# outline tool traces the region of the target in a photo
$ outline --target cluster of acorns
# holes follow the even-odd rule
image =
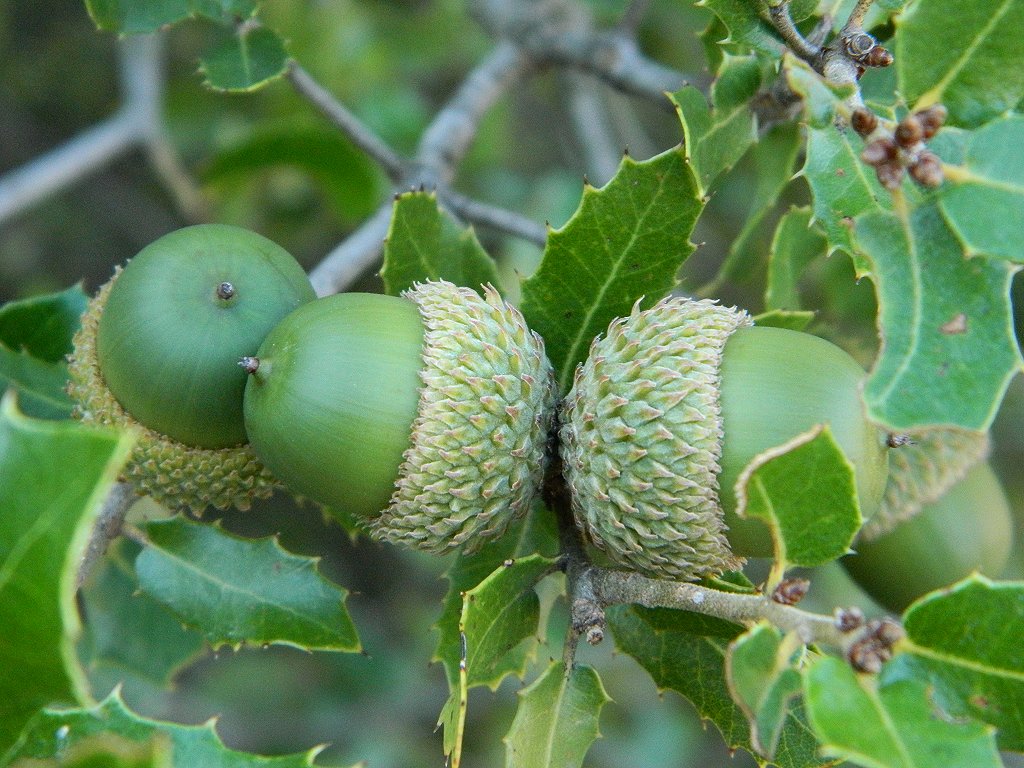
[[[865,519],[878,509],[888,477],[888,437],[865,418],[860,393],[864,370],[837,346],[809,334],[754,325],[747,314],[709,302],[672,297],[616,320],[594,343],[568,394],[560,398],[541,338],[489,287],[478,292],[442,281],[421,283],[400,297],[350,292],[318,299],[300,265],[279,246],[252,232],[221,225],[202,225],[175,231],[142,250],[99,291],[85,314],[71,361],[71,391],[83,420],[135,428],[141,435],[124,477],[170,507],[245,507],[281,486],[361,524],[375,537],[432,552],[474,547],[500,534],[530,508],[557,449],[579,528],[613,563],[654,577],[695,581],[739,566],[741,557],[771,554],[765,528],[735,516],[734,482],[753,456],[825,422],[855,468],[859,501]]]

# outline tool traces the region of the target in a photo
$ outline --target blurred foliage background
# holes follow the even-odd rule
[[[230,747],[278,754],[329,743],[319,763],[433,767],[441,763],[441,736],[433,728],[447,694],[443,670],[430,662],[436,640],[431,629],[445,591],[445,561],[363,541],[354,543],[317,513],[278,497],[250,512],[221,515],[225,528],[248,535],[279,534],[287,550],[321,556],[323,573],[352,591],[348,603],[365,647],[364,655],[310,654],[286,648],[210,651],[166,621],[168,651],[183,658],[173,691],[145,675],[146,661],[131,658],[130,633],[108,621],[117,610],[104,602],[117,588],[97,584],[131,562],[128,542],[96,577],[82,600],[90,631],[82,644],[99,696],[123,678],[125,697],[140,713],[192,723],[219,716],[219,731]],[[249,227],[280,243],[309,269],[393,193],[385,176],[281,81],[252,94],[226,95],[203,88],[195,63],[211,29],[198,22],[178,25],[165,36],[165,124],[173,147],[202,196],[201,218]],[[291,54],[393,147],[410,154],[430,117],[494,43],[456,0],[268,0],[261,14],[288,41]],[[608,162],[596,163],[573,126],[571,92],[584,87],[598,93],[622,149],[644,159],[680,141],[681,127],[670,108],[624,95],[555,69],[539,72],[511,91],[487,117],[454,184],[458,190],[558,227],[575,211],[585,175],[595,186],[606,182]],[[113,268],[160,235],[196,220],[162,182],[144,153],[135,149],[36,205],[0,222],[0,302],[82,282],[90,292],[108,279]],[[121,100],[117,39],[96,32],[80,0],[49,0],[33,3],[0,0],[0,178],[115,113]],[[596,663],[614,703],[603,710],[600,739],[587,756],[587,766],[673,768],[754,765],[747,755],[728,755],[714,729],[704,730],[689,704],[672,694],[662,698],[641,668],[606,644],[581,650],[581,661]],[[806,277],[807,305],[825,308],[818,326],[869,365],[874,350],[873,295],[868,280],[855,285],[847,259],[840,254],[813,266]],[[707,83],[709,78],[701,35],[712,14],[681,0],[655,0],[643,18],[640,40],[647,55]],[[685,267],[683,287],[693,289],[712,278],[746,216],[753,168],[748,157],[720,184],[694,235],[702,245]],[[476,689],[471,693],[465,757],[467,767],[502,764],[502,737],[513,718],[518,681],[507,681],[496,694]],[[1023,508],[1024,386],[1015,381],[994,429],[995,462],[1020,514]],[[539,247],[483,229],[479,237],[507,276],[530,274],[540,256]],[[762,307],[763,275],[756,270],[716,294],[756,312]],[[561,652],[565,607],[556,604],[537,668]],[[590,0],[585,4],[601,23],[615,23],[625,5],[615,0]],[[808,201],[802,185],[793,185],[775,213]],[[371,269],[355,288],[374,290],[379,281]],[[767,250],[773,220],[768,220],[758,247]],[[140,504],[133,515],[160,514]],[[1011,575],[1024,575],[1020,556]]]

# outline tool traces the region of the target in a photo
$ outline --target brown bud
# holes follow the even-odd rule
[[[922,140],[924,136],[924,130],[919,118],[914,115],[907,115],[897,126],[894,133],[894,137],[897,144],[902,147],[907,148],[914,146]]]
[[[915,163],[910,167],[909,172],[914,181],[924,187],[933,188],[942,184],[944,177],[941,162],[937,156],[930,152],[922,152]]]
[[[848,55],[857,61],[863,61],[871,52],[877,46],[875,38],[864,32],[859,32],[843,38],[843,42]]]
[[[876,46],[869,50],[862,60],[862,63],[869,67],[880,68],[891,66],[894,60],[893,54],[883,46]]]
[[[890,433],[887,438],[887,445],[891,448],[898,448],[910,445],[914,445],[916,441],[909,435],[900,433]]]
[[[864,625],[865,619],[863,611],[859,608],[854,606],[849,608],[836,608],[834,616],[834,622],[837,629],[842,633],[850,632]]]
[[[774,602],[790,606],[795,605],[805,597],[809,589],[810,585],[809,580],[800,578],[790,578],[782,580],[772,593],[771,598]]]
[[[948,115],[948,110],[941,104],[936,104],[921,111],[917,112],[916,115],[921,124],[924,138],[928,139],[935,135],[945,122]]]
[[[876,166],[876,175],[882,186],[890,190],[894,190],[899,187],[904,176],[905,170],[903,166],[897,162],[886,162]]]
[[[851,124],[856,133],[861,136],[868,136],[877,128],[878,122],[877,116],[869,110],[864,108],[856,108],[851,115]]]
[[[862,152],[861,157],[864,162],[870,165],[877,166],[895,158],[896,154],[896,148],[895,143],[890,139],[886,138],[882,138],[873,141],[867,144]]]

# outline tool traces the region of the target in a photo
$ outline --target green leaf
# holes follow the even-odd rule
[[[715,724],[730,749],[742,748],[756,755],[751,741],[750,726],[743,712],[733,699],[726,682],[725,661],[729,643],[743,632],[743,628],[725,621],[669,609],[648,609],[637,606],[617,606],[607,611],[608,624],[614,635],[616,647],[638,661],[661,690],[674,690],[692,702],[701,717]],[[817,754],[818,743],[811,733],[803,715],[802,707],[797,701],[787,714],[771,764],[786,768],[805,768],[834,765],[836,761],[823,759]]]
[[[977,574],[948,589],[929,594],[908,608],[903,621],[908,638],[899,645],[900,653],[882,670],[883,681],[915,680],[928,686],[936,703],[955,718],[972,717],[996,726],[1000,748],[1024,752],[1024,647],[1020,640],[1020,629],[1024,624],[1024,582],[993,582]]]
[[[765,5],[764,0],[701,0],[696,4],[708,8],[715,13],[729,31],[729,37],[721,42],[725,44],[739,44],[776,59],[785,48],[783,43],[771,25],[759,12]],[[798,21],[808,17],[817,7],[817,0],[795,0],[790,7],[791,17]]]
[[[771,528],[775,549],[776,569],[780,573],[790,565],[811,567],[824,564],[846,554],[862,522],[857,497],[853,466],[835,441],[827,425],[820,425],[776,448],[771,449],[754,458],[742,472],[736,482],[737,512],[740,517],[761,519]]]
[[[974,721],[957,721],[936,710],[926,686],[919,681],[907,680],[880,685],[875,676],[857,675],[847,663],[835,657],[822,657],[805,672],[804,687],[807,710],[812,725],[822,742],[824,752],[868,768],[921,768],[925,766],[941,766],[945,768],[997,768],[1001,765],[991,729]]]
[[[699,195],[704,196],[717,177],[735,164],[756,140],[756,121],[748,102],[761,85],[760,63],[753,57],[737,57],[726,55],[719,74],[712,88],[713,108],[709,106],[700,90],[689,85],[671,96],[684,131],[684,149],[699,182]]]
[[[47,419],[66,419],[71,416],[74,404],[65,391],[68,380],[67,365],[63,362],[50,362],[31,356],[26,352],[15,352],[0,344],[0,391],[11,388],[17,391],[20,407],[29,416]]]
[[[205,84],[216,90],[232,92],[246,92],[255,90],[284,75],[287,69],[288,57],[283,40],[273,31],[263,26],[253,18],[239,23],[228,22],[216,25],[212,48],[200,57],[200,72],[205,75]]]
[[[83,585],[81,600],[84,616],[84,630],[77,650],[95,693],[104,695],[117,686],[123,686],[127,695],[136,694],[142,696],[170,688],[172,676],[201,653],[205,647],[201,635],[188,629],[159,603],[140,591],[132,562],[138,554],[139,546],[125,539],[119,539],[114,543]]]
[[[274,537],[257,540],[240,539],[214,526],[200,524],[178,517],[150,522],[145,528],[148,543],[135,562],[140,588],[172,610],[185,624],[200,630],[211,644],[237,647],[244,643],[289,645],[308,650],[359,652],[360,642],[344,604],[347,592],[324,578],[317,570],[317,559],[285,552]]]
[[[856,220],[856,240],[871,263],[880,306],[880,326],[883,339],[882,350],[864,390],[869,418],[896,432],[936,425],[946,425],[984,432],[991,422],[1009,382],[1021,364],[1013,329],[1009,293],[1014,268],[1006,262],[980,259],[965,260],[962,250],[934,204],[911,210],[904,218],[890,213],[868,213]]]
[[[939,205],[950,227],[961,243],[966,256],[993,256],[1024,264],[1024,155],[1018,150],[1024,143],[1024,116],[1013,115],[992,122],[970,135],[961,167],[946,167],[946,182],[942,187]]]
[[[798,286],[802,274],[809,263],[826,252],[826,240],[812,223],[812,212],[808,207],[790,209],[779,221],[770,249],[767,285],[765,291],[765,305],[767,309],[781,309],[798,310],[802,305]]]
[[[506,768],[579,768],[590,746],[599,735],[598,724],[600,710],[609,699],[596,672],[588,666],[577,666],[567,672],[561,661],[553,661],[541,676],[519,694],[520,702],[514,719],[506,738]]]
[[[46,709],[30,724],[15,747],[0,763],[5,765],[14,760],[57,760],[60,766],[65,755],[91,740],[108,736],[144,745],[155,745],[163,759],[154,762],[164,768],[299,768],[312,766],[314,757],[322,748],[318,747],[305,753],[268,757],[253,755],[233,750],[225,746],[217,734],[212,720],[202,725],[185,725],[148,719],[129,711],[116,691],[95,707],[75,709]]]
[[[1020,31],[1024,26],[1024,0],[993,0],[989,2],[964,2],[960,0],[931,0],[913,4],[898,21],[895,38],[895,56],[899,89],[906,101],[916,110],[941,102],[949,109],[949,124],[967,127],[975,127],[1015,107],[1024,95],[1024,70],[1020,66]]]
[[[147,0],[86,0],[87,9],[98,29],[125,34],[158,32],[163,27],[190,17],[201,15],[218,18],[222,16],[248,18],[256,11],[256,0],[162,0],[158,3]]]
[[[6,750],[31,716],[41,707],[55,701],[88,700],[87,683],[73,651],[81,629],[75,602],[77,570],[101,504],[131,450],[131,438],[111,431],[92,429],[73,423],[58,423],[32,420],[19,413],[10,393],[0,401],[0,626],[2,630],[0,657],[0,752]]]
[[[80,317],[85,311],[88,298],[79,284],[60,292],[43,295],[17,301],[12,301],[0,306],[0,344],[15,352],[25,352],[35,358],[51,363],[62,362],[65,356],[72,351],[72,339],[80,324]]]
[[[392,217],[384,251],[384,265],[381,273],[387,294],[397,295],[421,281],[442,279],[481,292],[481,286],[487,284],[499,288],[499,278],[494,262],[480,244],[472,228],[461,225],[439,207],[434,192],[409,192],[396,196]]]
[[[808,310],[776,310],[768,310],[753,317],[755,325],[766,327],[776,327],[799,331],[805,330],[815,319],[815,312]]]
[[[750,722],[752,744],[759,754],[770,759],[774,754],[792,702],[801,692],[802,678],[792,662],[794,656],[803,647],[793,635],[783,636],[778,629],[767,623],[760,623],[739,637],[730,645],[727,660],[727,678],[731,692]]]
[[[615,177],[599,190],[586,185],[579,209],[561,229],[550,232],[542,263],[534,275],[523,284],[522,311],[530,327],[544,337],[547,354],[554,367],[561,391],[569,391],[577,364],[584,360],[594,337],[603,332],[614,318],[627,315],[638,299],[648,306],[667,294],[676,285],[676,273],[694,248],[688,238],[703,206],[696,179],[682,149],[677,147],[642,163],[625,157]]]

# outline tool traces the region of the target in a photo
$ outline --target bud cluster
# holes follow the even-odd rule
[[[873,138],[879,131],[879,121],[875,114],[864,108],[855,109],[851,117],[851,124],[855,131],[868,141],[861,155],[862,160],[875,168],[878,181],[889,190],[898,188],[906,173],[919,185],[929,188],[938,187],[944,179],[940,158],[926,148],[926,142],[936,134],[946,120],[947,109],[939,103],[923,110],[907,115],[896,126],[891,135],[886,134]]]

